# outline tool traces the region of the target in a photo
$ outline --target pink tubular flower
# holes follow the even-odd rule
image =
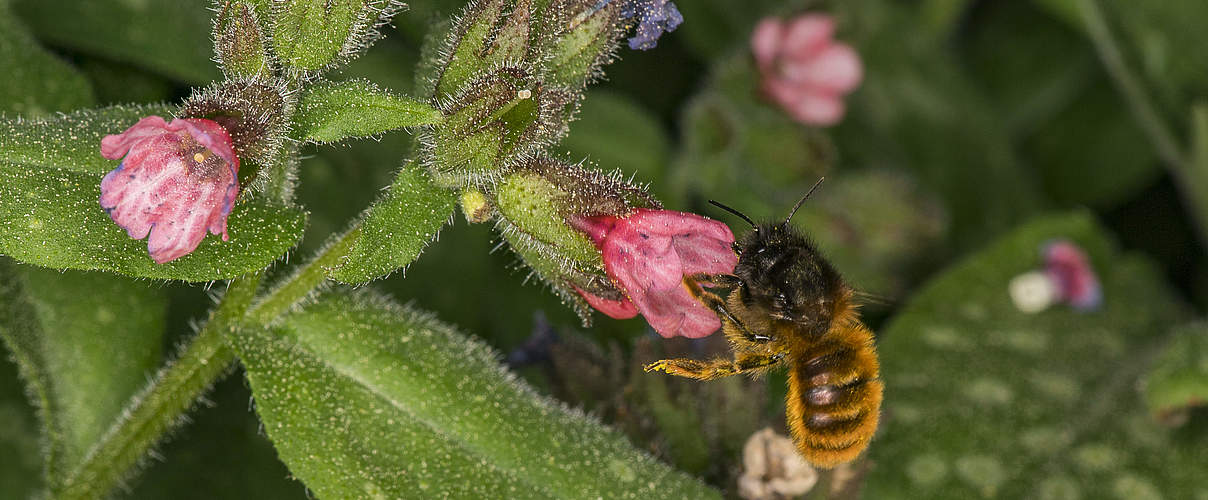
[[[101,155],[108,159],[123,159],[120,165],[101,180],[100,205],[132,239],[148,237],[148,252],[155,262],[162,264],[186,255],[196,249],[208,231],[227,240],[227,217],[239,192],[237,177],[239,163],[229,133],[217,123],[206,119],[175,119],[168,124],[159,115],[144,118],[121,134],[106,136],[101,143]]]
[[[1045,273],[1056,286],[1061,300],[1068,302],[1074,308],[1085,311],[1097,309],[1102,304],[1102,289],[1086,254],[1075,244],[1067,240],[1056,240],[1045,245],[1042,251],[1045,262]]]
[[[842,96],[853,90],[862,80],[862,65],[856,52],[850,46],[833,41],[835,22],[831,16],[819,14],[807,14],[785,22],[775,18],[764,19],[755,28],[751,40],[752,50],[762,77],[762,90],[798,122],[822,126],[834,125],[841,119],[845,111]]]
[[[659,209],[638,209],[623,218],[609,215],[571,217],[570,222],[575,228],[587,234],[601,252],[606,273],[625,296],[624,300],[616,301],[595,296],[576,287],[577,291],[596,309],[611,317],[619,319],[630,318],[640,312],[662,337],[684,336],[690,338],[705,337],[722,326],[715,313],[707,309],[689,294],[683,283],[684,276],[696,273],[732,273],[738,259],[732,248],[734,236],[726,224],[693,214]]]

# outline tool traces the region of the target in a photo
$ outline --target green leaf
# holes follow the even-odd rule
[[[539,396],[498,365],[498,355],[485,345],[464,336],[424,314],[370,294],[331,294],[303,311],[287,318],[273,332],[246,330],[232,339],[246,367],[258,410],[268,435],[293,473],[321,498],[387,497],[524,498],[650,498],[669,495],[688,498],[716,498],[717,493],[633,448],[623,437],[593,421]]]
[[[37,117],[55,111],[65,111],[91,105],[94,100],[92,90],[87,81],[77,70],[37,44],[24,26],[12,16],[8,0],[2,0],[0,4],[0,70],[5,76],[0,82],[0,113],[11,112],[28,117]]]
[[[1144,387],[1145,399],[1151,413],[1165,421],[1178,420],[1178,416],[1191,407],[1208,405],[1208,323],[1200,322],[1179,327],[1171,334],[1173,338],[1171,344],[1166,346],[1149,373],[1145,378]]]
[[[311,87],[309,92],[302,98],[294,118],[296,135],[303,140],[322,143],[333,142],[353,137],[366,137],[401,128],[437,124],[443,120],[443,114],[428,104],[412,98],[393,94],[379,88],[371,82],[360,80],[354,80],[345,82],[320,84]]]
[[[211,13],[207,10],[212,2],[193,0],[142,0],[135,2],[123,0],[97,0],[78,2],[46,2],[38,0],[13,0],[15,10],[29,25],[38,38],[79,51],[141,66],[189,83],[202,83],[218,78],[219,74],[212,60]]]
[[[869,498],[899,497],[904,491],[925,498],[1190,498],[1203,491],[1202,470],[1208,455],[1208,434],[1165,430],[1150,419],[1136,389],[1152,349],[1164,342],[1161,333],[1183,315],[1183,310],[1152,264],[1138,256],[1119,253],[1105,233],[1086,212],[1037,218],[946,271],[923,288],[879,336],[886,396],[884,425],[870,447],[870,459],[877,464],[863,490]],[[1037,315],[1017,311],[1007,294],[1008,281],[1041,265],[1039,246],[1055,238],[1069,238],[1087,252],[1103,286],[1104,305],[1100,310],[1082,313],[1061,304]]]
[[[364,212],[348,253],[341,260],[341,264],[331,269],[329,275],[332,279],[351,284],[362,283],[388,275],[414,261],[450,218],[456,202],[456,192],[434,185],[425,169],[409,162],[401,168],[394,182],[386,193]]]
[[[0,335],[16,358],[39,408],[48,442],[48,469],[52,481],[60,479],[58,475],[76,464],[119,416],[127,400],[146,383],[146,376],[158,366],[162,353],[167,300],[165,294],[151,285],[116,276],[95,273],[59,272],[18,265],[0,259],[0,277],[3,308],[0,312]]]
[[[304,71],[318,70],[351,57],[371,43],[376,36],[375,27],[389,20],[404,4],[391,0],[298,0],[274,4],[272,43],[279,60],[287,66]]]
[[[230,278],[265,267],[289,250],[303,234],[306,215],[295,208],[280,206],[261,198],[252,198],[246,193],[235,205],[228,220],[229,242],[208,236],[193,253],[164,265],[156,264],[147,256],[146,241],[130,239],[99,206],[99,183],[104,174],[118,164],[99,155],[99,142],[105,134],[121,132],[143,115],[166,112],[164,108],[114,107],[73,113],[42,121],[0,120],[0,248],[0,253],[24,262],[46,267],[112,271],[139,277],[201,281]]]

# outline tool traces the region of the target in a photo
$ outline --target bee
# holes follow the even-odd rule
[[[753,228],[733,244],[739,260],[732,274],[695,274],[684,277],[684,285],[694,297],[719,316],[735,357],[731,360],[668,359],[645,365],[645,371],[663,371],[672,375],[707,380],[738,374],[759,375],[774,367],[787,365],[789,374],[786,404],[787,423],[799,453],[817,467],[829,468],[854,460],[868,445],[878,425],[883,389],[872,332],[860,321],[852,290],[803,233],[789,224],[794,214],[821,183],[820,179],[783,220],[757,224],[741,212],[711,200],[712,204],[739,217]],[[730,290],[725,299],[701,285]]]

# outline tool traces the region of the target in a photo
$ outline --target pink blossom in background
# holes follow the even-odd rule
[[[757,25],[751,39],[752,50],[762,77],[761,87],[765,94],[797,121],[812,125],[827,126],[837,124],[844,115],[845,109],[842,97],[858,87],[863,75],[862,65],[856,52],[851,46],[833,41],[835,22],[831,16],[819,14],[807,14],[785,21],[775,18],[766,18]]]
[[[714,313],[692,298],[683,284],[684,276],[697,273],[732,273],[738,259],[732,248],[734,236],[726,224],[693,214],[666,210],[639,209],[624,218],[609,215],[572,217],[571,224],[589,236],[601,252],[606,273],[627,298],[622,301],[614,301],[595,296],[580,289],[575,288],[593,307],[614,318],[623,319],[641,313],[657,333],[668,338],[678,336],[697,338],[707,336],[720,328],[721,322]]]
[[[1059,240],[1046,244],[1042,250],[1045,263],[1044,272],[1056,286],[1060,300],[1067,302],[1076,309],[1085,310],[1097,309],[1102,304],[1102,291],[1096,275],[1086,254],[1075,244],[1067,240]]]
[[[144,118],[121,134],[106,136],[101,143],[101,155],[108,159],[122,159],[121,164],[101,180],[100,205],[133,240],[148,237],[148,252],[155,262],[162,264],[186,255],[196,249],[208,231],[227,240],[227,217],[239,192],[237,177],[239,163],[228,132],[214,121],[203,119],[176,119],[168,123],[158,115]]]

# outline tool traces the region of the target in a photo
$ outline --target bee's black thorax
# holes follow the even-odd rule
[[[734,274],[742,279],[742,304],[752,313],[764,313],[774,321],[790,322],[813,336],[819,336],[828,331],[835,313],[836,302],[842,296],[845,287],[840,276],[803,234],[785,222],[763,223],[746,234],[736,243],[739,259]]]

